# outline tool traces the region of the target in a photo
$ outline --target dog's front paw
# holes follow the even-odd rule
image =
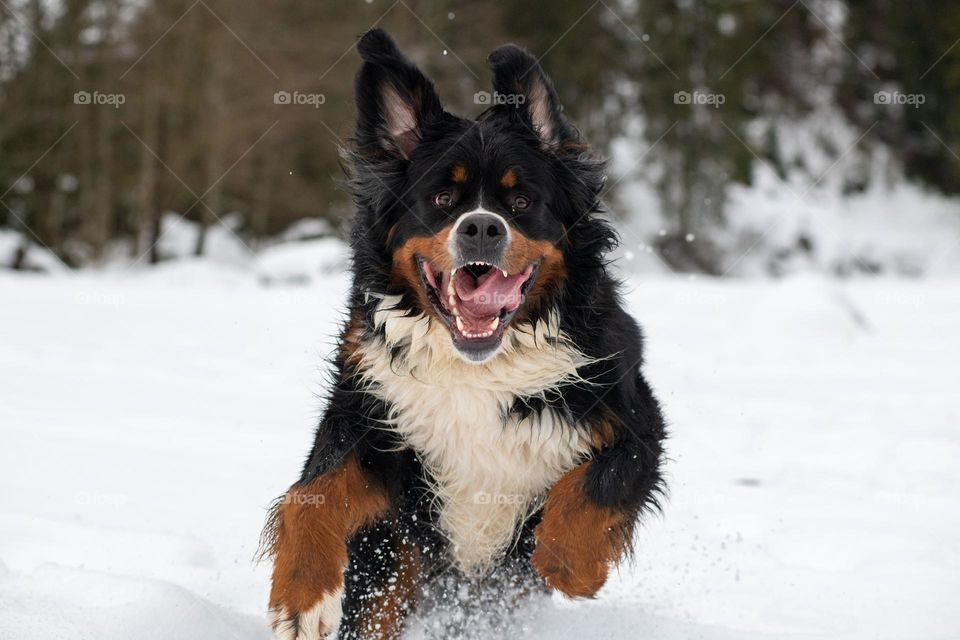
[[[587,495],[583,488],[589,462],[582,464],[561,478],[549,492],[540,522],[535,529],[536,547],[530,561],[549,587],[573,598],[593,597],[605,583],[611,566],[620,559],[629,545],[630,523],[628,514],[620,510],[599,505]]]
[[[273,640],[321,640],[330,636],[337,630],[342,614],[342,603],[343,589],[341,588],[332,593],[320,594],[314,604],[307,606],[300,604],[288,604],[276,603],[272,605],[268,615],[273,632]]]
[[[362,526],[370,523],[387,509],[387,495],[380,486],[369,481],[354,456],[350,456],[340,465],[306,483],[296,483],[273,508],[262,536],[262,549],[274,559],[274,567],[268,608],[275,638],[279,640],[317,640],[328,637],[338,629],[342,615],[344,576],[349,561],[346,541]]]
[[[297,553],[291,553],[289,548],[282,548],[276,558],[269,604],[269,617],[275,640],[320,640],[331,636],[338,628],[342,614],[342,602],[344,590],[344,568],[346,564],[346,547],[342,545],[326,545],[324,552],[318,552],[314,549],[307,549]]]
[[[572,598],[586,598],[593,597],[605,583],[608,575],[608,559],[594,549],[583,547],[578,548],[564,543],[560,540],[538,536],[536,548],[531,560],[532,564],[549,588],[556,590]]]

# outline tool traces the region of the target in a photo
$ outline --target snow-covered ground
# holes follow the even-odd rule
[[[529,638],[878,639],[955,638],[960,628],[960,464],[960,364],[960,279],[835,281],[807,275],[779,281],[726,281],[633,275],[628,281],[627,300],[648,331],[648,375],[663,400],[672,426],[669,471],[671,495],[662,518],[649,519],[639,535],[637,561],[614,576],[595,601],[571,603],[559,599],[530,613]],[[190,640],[268,638],[265,615],[269,568],[251,563],[266,507],[296,477],[318,416],[324,356],[332,349],[347,281],[336,269],[316,269],[306,278],[297,277],[294,259],[280,253],[251,268],[185,261],[150,269],[49,275],[0,273],[0,639]]]

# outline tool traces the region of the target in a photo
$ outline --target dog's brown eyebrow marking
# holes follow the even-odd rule
[[[461,164],[455,164],[452,169],[451,173],[451,177],[452,181],[458,183],[462,183],[466,182],[467,178],[467,170],[465,166]]]
[[[392,242],[397,230],[397,224],[394,225],[389,228],[386,238],[385,245],[389,247]]]
[[[517,176],[514,170],[511,168],[506,171],[502,176],[500,180],[500,184],[505,188],[513,188],[517,183]]]

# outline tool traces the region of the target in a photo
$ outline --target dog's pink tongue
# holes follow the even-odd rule
[[[476,279],[464,270],[458,271],[455,279],[454,286],[458,299],[458,305],[461,311],[474,318],[491,318],[499,314],[501,310],[514,311],[522,301],[521,289],[529,274],[525,273],[505,277],[498,269],[492,269]]]

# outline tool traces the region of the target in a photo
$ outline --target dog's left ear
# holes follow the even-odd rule
[[[373,29],[362,35],[357,47],[364,62],[356,77],[355,95],[358,115],[356,137],[360,147],[378,146],[407,160],[421,140],[424,127],[443,116],[443,110],[432,83],[400,51],[390,36],[382,29]]]
[[[513,44],[506,44],[492,51],[488,58],[488,62],[493,72],[494,103],[493,110],[519,121],[536,133],[545,146],[554,147],[577,137],[577,133],[563,115],[557,95],[549,78],[542,70],[534,57],[527,51]]]

